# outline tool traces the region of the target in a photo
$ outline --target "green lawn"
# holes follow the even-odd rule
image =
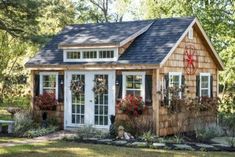
[[[164,150],[150,149],[130,148],[111,146],[105,145],[85,144],[81,144],[73,142],[56,141],[54,142],[45,143],[41,143],[30,145],[22,145],[11,147],[5,147],[0,148],[0,156],[11,157],[42,157],[40,156],[47,157],[71,157],[75,156],[82,157],[89,157],[93,156],[100,157],[154,157],[183,157],[181,156],[190,157],[198,157],[196,156],[203,157],[234,157],[234,153],[208,152],[181,151],[172,151]]]

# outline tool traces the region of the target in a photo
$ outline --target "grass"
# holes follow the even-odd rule
[[[113,146],[106,145],[84,144],[72,142],[60,141],[56,141],[50,142],[41,143],[26,145],[20,145],[12,147],[0,147],[0,156],[9,157],[52,157],[56,156],[57,157],[76,157],[74,156],[83,157],[89,157],[93,156],[100,157],[133,157],[131,156],[140,157],[182,157],[180,156],[191,157],[233,157],[235,153],[223,152],[213,152],[179,151],[162,150],[152,149],[129,148]]]
[[[4,137],[0,137],[0,144],[3,143],[19,143],[23,141],[24,140],[26,140],[26,138],[17,138],[13,137],[15,138]]]

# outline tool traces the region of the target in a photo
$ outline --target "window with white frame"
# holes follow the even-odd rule
[[[174,88],[179,89],[181,88],[182,78],[182,73],[180,72],[170,72],[169,75],[169,87],[176,87]],[[180,98],[182,97],[182,93],[179,91],[178,93]],[[169,99],[171,99],[172,95],[171,97],[171,93],[169,93]]]
[[[64,50],[64,62],[81,62],[102,61],[116,61],[118,58],[118,49],[116,48],[109,48],[107,49],[87,49],[71,50],[73,49],[68,50]]]
[[[206,96],[210,97],[210,88],[211,90],[210,85],[211,85],[210,80],[211,82],[210,77],[210,73],[200,73],[200,97]]]
[[[97,51],[84,51],[82,52],[83,54],[83,58],[86,59],[92,59],[97,58]]]
[[[80,59],[81,57],[81,53],[78,51],[70,51],[68,52],[67,53],[67,59]]]
[[[47,93],[54,93],[57,100],[58,96],[58,73],[54,72],[41,72],[40,75],[40,94]]]
[[[101,51],[99,51],[99,58],[113,58],[114,56],[114,51],[113,50],[109,51],[105,50],[107,51],[103,50]]]
[[[123,93],[122,97],[124,98],[125,96],[130,94],[136,96],[141,96],[143,99],[144,101],[145,97],[145,72],[124,72],[122,73],[123,79]]]

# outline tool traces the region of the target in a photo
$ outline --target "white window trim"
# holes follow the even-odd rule
[[[118,59],[118,48],[104,48],[100,49],[65,49],[63,52],[63,61],[66,62],[95,62],[93,61],[98,62],[113,61],[117,61]],[[99,51],[114,51],[114,57],[112,58],[99,58]],[[85,59],[83,57],[83,51],[96,51],[97,53],[97,58]],[[79,51],[80,53],[80,59],[68,59],[67,56],[67,52],[73,52],[75,51]]]
[[[182,86],[182,72],[169,72],[169,80],[168,85],[170,88],[170,76],[179,76],[179,88],[183,87]],[[179,95],[179,97],[182,98],[182,93],[180,90]]]
[[[56,96],[55,94],[57,101],[58,99],[58,72],[41,72],[39,73],[40,77],[40,89],[39,94],[43,94],[43,76],[48,75],[56,75],[56,90],[55,88]]]
[[[122,84],[122,98],[125,98],[126,94],[126,89],[127,91],[126,86],[126,76],[129,75],[141,75],[142,77],[142,82],[140,91],[142,99],[143,99],[144,102],[145,100],[145,78],[146,72],[122,72],[122,81],[123,79]]]
[[[211,97],[211,76],[210,78],[211,74],[209,73],[200,73],[200,83],[199,87],[200,85],[199,90],[200,88],[199,93],[200,98],[201,96],[201,88],[202,90],[201,86],[202,84],[201,77],[203,76],[207,76],[208,78],[208,97]],[[204,87],[204,89],[205,89],[205,88]]]

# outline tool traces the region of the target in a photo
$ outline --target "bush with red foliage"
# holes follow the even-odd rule
[[[34,101],[35,105],[39,107],[41,111],[42,110],[55,110],[56,106],[58,103],[58,102],[55,97],[55,94],[53,93],[42,93],[44,94],[35,97]]]
[[[146,108],[146,107],[142,99],[142,97],[138,96],[131,95],[127,95],[125,98],[120,101],[121,102],[117,104],[117,109],[119,110],[123,113],[129,115],[127,116],[132,116],[137,117],[143,114],[143,113]]]

